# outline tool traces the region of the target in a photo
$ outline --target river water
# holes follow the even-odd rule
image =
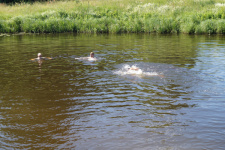
[[[8,37],[0,37],[0,145],[0,149],[41,149],[114,150],[147,150],[151,149],[158,150],[178,150],[225,149],[225,36],[193,35],[123,34],[119,35],[108,34],[32,34],[30,35],[12,35]],[[37,52],[53,59],[40,62],[30,60],[37,57]],[[74,59],[81,57],[87,57],[91,51],[95,53],[97,61]],[[139,68],[141,72],[137,73],[127,70],[131,65]]]

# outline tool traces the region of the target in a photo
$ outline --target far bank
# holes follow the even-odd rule
[[[192,0],[188,1],[182,0],[175,0],[171,1],[161,0],[152,0],[150,3],[149,0],[115,0],[111,1],[105,0],[84,0],[82,1],[72,1],[62,2],[64,1],[39,3],[28,4],[24,3],[11,6],[2,4],[0,6],[0,33],[18,33],[22,32],[29,33],[60,33],[65,32],[88,33],[140,33],[138,32],[147,33],[176,33],[199,34],[225,34],[225,3],[221,0]]]

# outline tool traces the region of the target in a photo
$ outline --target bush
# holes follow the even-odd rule
[[[13,4],[17,3],[30,2],[31,3],[39,1],[40,2],[49,1],[47,0],[0,0],[0,3],[8,3],[9,5],[9,3]]]
[[[217,22],[217,26],[216,24],[217,31],[215,31],[219,34],[225,34],[225,20],[220,20],[218,21]]]
[[[200,34],[206,33],[207,34],[211,34],[216,33],[216,23],[215,22],[217,21],[213,20],[208,20],[201,22],[196,28],[196,29],[195,33]]]

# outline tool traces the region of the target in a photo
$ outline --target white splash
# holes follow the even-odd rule
[[[156,72],[144,72],[143,74],[147,76],[157,76],[160,75]]]
[[[155,72],[145,72],[141,69],[136,66],[137,65],[132,65],[132,66],[125,64],[127,65],[123,65],[123,67],[117,71],[114,72],[114,73],[122,76],[125,75],[134,75],[141,76],[139,75],[150,76],[156,76],[159,74]]]

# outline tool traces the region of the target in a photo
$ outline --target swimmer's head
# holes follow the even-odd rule
[[[91,58],[94,58],[94,52],[91,52],[90,55]]]
[[[42,54],[40,53],[38,53],[38,57],[42,57]]]

